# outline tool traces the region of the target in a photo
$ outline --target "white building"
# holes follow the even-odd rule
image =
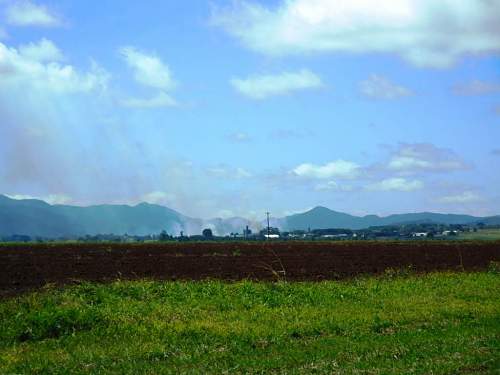
[[[280,235],[276,234],[265,234],[264,237],[268,239],[279,239],[280,237]]]
[[[427,237],[428,235],[428,233],[424,232],[416,232],[418,233],[413,233],[412,236],[415,237]]]

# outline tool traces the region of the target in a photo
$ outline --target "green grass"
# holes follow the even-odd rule
[[[180,373],[203,374],[242,373],[312,374],[500,374],[500,273],[493,271],[478,273],[435,273],[422,276],[413,275],[401,276],[389,273],[385,277],[315,283],[264,283],[248,282],[228,283],[216,281],[186,282],[121,281],[106,285],[86,283],[59,290],[50,288],[21,297],[0,301],[0,374],[176,374]]]
[[[459,239],[472,240],[500,240],[500,229],[481,229],[476,232],[470,232],[462,233],[459,235]]]

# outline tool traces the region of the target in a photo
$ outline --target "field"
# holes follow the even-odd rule
[[[500,229],[480,229],[476,232],[471,232],[461,233],[459,237],[460,239],[473,240],[500,240]]]
[[[250,374],[500,374],[500,241],[418,241],[413,242],[289,242],[126,244],[76,244],[0,245],[0,374],[219,374],[223,373]]]
[[[498,374],[500,370],[500,275],[497,270],[476,273],[454,272],[403,275],[392,272],[376,277],[365,277],[341,281],[302,282],[198,281],[117,281],[107,284],[85,283],[58,288],[48,287],[36,292],[0,301],[0,374],[250,374]]]
[[[399,269],[410,269],[416,272],[426,272],[436,270],[484,270],[491,261],[500,261],[500,241],[457,241],[347,242],[278,242],[274,243],[256,242],[221,242],[148,244],[113,244],[109,243],[87,244],[68,244],[6,245],[0,246],[0,295],[8,295],[43,286],[48,283],[65,284],[83,280],[94,281],[111,281],[117,279],[134,279],[149,278],[167,280],[217,279],[230,280],[281,280],[294,281],[343,279],[362,274],[381,274],[388,268]]]

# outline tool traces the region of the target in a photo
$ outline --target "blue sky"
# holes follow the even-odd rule
[[[241,216],[260,218],[267,209],[279,216],[320,205],[355,214],[433,211],[487,215],[500,214],[500,28],[495,19],[500,12],[500,1],[470,0],[455,1],[411,0],[371,2],[367,0],[207,1],[200,0],[131,2],[103,0],[97,5],[87,1],[50,1],[0,0],[0,192],[16,197],[37,197],[53,203],[88,204],[154,202],[196,217]]]

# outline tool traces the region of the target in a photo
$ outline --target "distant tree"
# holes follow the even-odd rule
[[[213,234],[211,229],[209,228],[207,228],[202,231],[203,238],[204,236],[207,239],[211,239],[213,238]]]
[[[165,230],[162,230],[159,236],[159,240],[163,242],[163,241],[167,241],[169,238],[169,236]]]

